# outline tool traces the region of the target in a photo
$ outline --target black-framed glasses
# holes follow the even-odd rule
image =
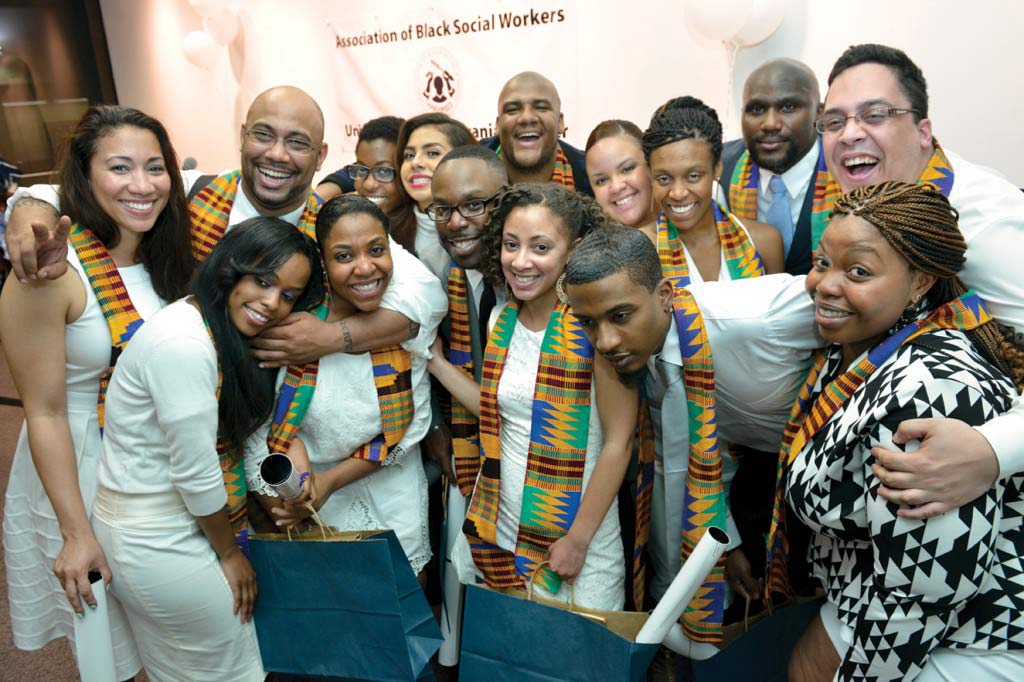
[[[428,216],[436,222],[445,222],[451,219],[453,211],[457,211],[464,218],[472,218],[484,214],[488,207],[501,192],[499,191],[490,197],[485,199],[472,199],[461,203],[456,206],[452,206],[443,204],[432,204],[427,207],[425,211]]]
[[[349,164],[344,167],[344,170],[352,180],[363,180],[371,173],[376,181],[382,183],[390,183],[394,181],[397,175],[396,169],[388,166],[382,166],[368,167],[358,164]]]
[[[272,147],[280,140],[282,141],[286,150],[290,153],[297,155],[310,155],[316,147],[309,141],[301,138],[293,137],[282,138],[267,130],[261,129],[247,129],[244,134],[249,139],[251,144],[260,149],[267,149]]]
[[[893,117],[910,113],[918,114],[918,110],[907,108],[900,108],[881,106],[871,106],[850,115],[836,113],[823,116],[815,121],[815,128],[821,134],[829,133],[833,134],[841,132],[846,126],[848,121],[852,118],[860,125],[866,127],[876,127],[884,124]]]

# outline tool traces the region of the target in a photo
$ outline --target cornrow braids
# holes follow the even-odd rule
[[[496,286],[506,286],[500,261],[504,223],[514,209],[527,206],[544,206],[560,219],[571,244],[597,227],[603,227],[608,219],[598,204],[591,198],[554,183],[519,183],[506,188],[496,197],[482,239],[483,252],[481,264],[481,271],[490,283]]]
[[[875,226],[884,239],[908,262],[911,268],[936,277],[936,281],[925,297],[927,309],[933,309],[951,301],[966,293],[967,288],[958,275],[966,259],[967,245],[958,226],[959,214],[944,195],[931,184],[912,184],[891,181],[855,189],[837,199],[830,217],[845,215],[857,216]],[[1024,391],[1024,340],[1011,328],[1000,325],[992,321],[966,333],[980,352],[1010,376],[1019,392]]]
[[[720,160],[723,146],[723,135],[722,126],[715,110],[696,98],[685,96],[670,100],[661,106],[652,117],[649,127],[643,134],[641,141],[645,156],[649,161],[651,152],[658,148],[681,140],[690,139],[702,140],[710,146],[713,158],[716,163]]]

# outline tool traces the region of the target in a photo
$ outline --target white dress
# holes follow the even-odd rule
[[[9,604],[14,642],[19,649],[34,650],[61,636],[73,639],[73,614],[64,592],[52,569],[63,543],[56,517],[33,464],[28,439],[27,427],[23,425],[15,452],[6,496],[3,528]],[[97,470],[101,447],[97,416],[97,398],[100,377],[110,364],[111,338],[101,307],[74,250],[69,248],[68,262],[84,283],[87,299],[82,315],[65,328],[68,421],[76,456],[80,487],[86,510],[90,511],[95,494]],[[153,289],[148,272],[142,264],[118,269],[131,299],[143,319],[147,319],[164,305]],[[115,657],[119,665],[120,679],[125,679],[138,670],[138,658],[133,645],[119,638],[115,629]]]
[[[428,525],[428,491],[419,445],[430,425],[430,386],[424,353],[434,338],[436,329],[421,329],[420,334],[403,345],[411,354],[414,415],[405,435],[377,471],[335,491],[318,512],[325,522],[341,530],[372,530],[388,528],[394,530],[415,573],[419,573],[431,559]],[[321,358],[313,398],[297,435],[306,446],[314,472],[326,471],[352,455],[355,451],[381,433],[382,428],[379,404],[373,379],[371,354],[336,353]],[[266,429],[260,429],[246,446],[246,471],[250,490],[274,496],[259,475],[259,464],[266,455]]]
[[[500,420],[501,480],[497,527],[498,546],[511,551],[515,548],[523,497],[532,418],[532,405],[544,331],[533,332],[517,321],[510,344],[498,388],[497,397]],[[588,549],[583,567],[575,582],[575,603],[584,607],[608,610],[623,609],[625,573],[617,501],[613,500]],[[603,445],[603,435],[592,386],[590,421],[583,481],[585,491]],[[471,583],[480,575],[474,566],[467,539],[462,534],[455,548],[453,559],[461,581]],[[564,583],[557,595],[551,595],[538,585],[535,592],[540,596],[566,601],[570,599],[570,587]]]

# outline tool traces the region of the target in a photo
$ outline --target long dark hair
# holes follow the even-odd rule
[[[296,253],[308,259],[311,269],[310,279],[293,308],[293,312],[308,310],[324,300],[323,273],[317,245],[294,226],[278,218],[257,217],[242,222],[230,229],[200,266],[193,280],[194,295],[215,342],[222,379],[218,404],[219,432],[237,452],[241,452],[248,437],[269,418],[272,411],[277,370],[260,368],[250,350],[247,338],[242,335],[230,318],[227,301],[238,282],[246,275],[265,276],[275,272]]]
[[[108,249],[116,246],[120,239],[120,232],[114,220],[100,207],[92,193],[90,178],[90,168],[99,140],[121,127],[132,127],[150,131],[158,140],[171,187],[168,202],[151,229],[144,234],[137,252],[138,259],[145,267],[150,276],[154,290],[164,301],[173,301],[187,293],[189,281],[194,269],[194,262],[190,247],[190,234],[185,195],[176,155],[164,126],[157,120],[133,108],[103,105],[96,105],[87,110],[65,143],[60,168],[59,204],[62,212],[91,231]]]
[[[404,159],[404,150],[413,132],[419,128],[428,126],[435,127],[444,135],[452,149],[466,145],[477,145],[477,140],[465,124],[443,113],[430,112],[415,116],[405,121],[400,129],[396,145],[396,166],[400,174]],[[415,253],[416,224],[414,220],[411,231],[404,226],[394,222],[391,233],[391,237],[411,253]]]

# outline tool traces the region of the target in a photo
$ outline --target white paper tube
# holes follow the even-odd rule
[[[260,474],[265,483],[273,489],[281,498],[286,500],[298,497],[301,493],[302,480],[299,473],[295,469],[291,461],[286,455],[278,453],[271,453],[260,463]]]
[[[438,652],[438,662],[443,666],[451,667],[459,664],[460,639],[464,593],[464,587],[460,582],[451,559],[454,546],[461,533],[466,510],[466,501],[457,486],[450,486],[448,493],[445,540],[445,560],[443,572],[443,598],[441,620],[441,630],[444,640]]]
[[[91,609],[83,602],[85,613],[84,618],[73,617],[75,636],[75,650],[81,682],[117,682],[109,620],[106,587],[99,572],[90,572],[91,588],[97,604],[96,609]]]
[[[720,649],[712,644],[704,642],[694,642],[687,637],[680,626],[677,624],[669,628],[668,632],[662,642],[664,646],[688,659],[701,661],[709,659],[719,653]]]
[[[670,630],[676,623],[725,550],[729,541],[728,534],[718,528],[710,527],[695,547],[692,553],[670,585],[647,621],[636,637],[637,643],[661,643]]]

